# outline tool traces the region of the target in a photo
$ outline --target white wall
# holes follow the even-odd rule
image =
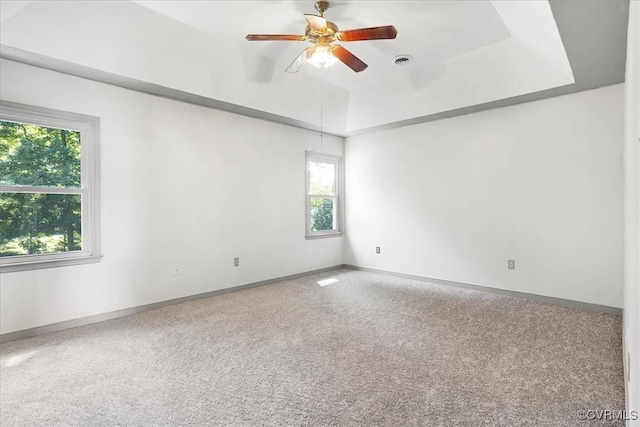
[[[624,196],[624,297],[625,361],[631,360],[631,380],[626,382],[627,400],[627,412],[636,411],[640,415],[640,3],[632,1],[630,5],[628,36],[625,93]],[[640,419],[628,423],[632,426],[640,426]],[[630,377],[625,375],[626,380]]]
[[[617,307],[622,307],[622,181],[621,156],[623,132],[623,84],[584,92],[361,136],[347,138],[345,151],[346,221],[345,263],[365,267]],[[508,259],[516,260],[516,270],[507,270]],[[381,254],[375,254],[375,246],[381,246]]]
[[[320,151],[320,139],[317,133],[143,94],[95,82],[2,60],[0,74],[3,100],[97,116],[101,117],[101,230],[103,261],[96,264],[14,273],[0,274],[0,333],[7,333],[33,327],[342,264],[343,260],[343,238],[304,240],[305,149]],[[343,155],[342,138],[324,136],[324,152]],[[180,276],[172,276],[172,267],[177,263],[181,269]],[[233,268],[233,257],[240,257],[240,267]]]

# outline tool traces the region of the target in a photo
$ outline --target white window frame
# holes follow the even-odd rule
[[[310,151],[305,151],[306,162],[305,160],[306,170],[305,203],[305,225],[306,229],[305,234],[306,239],[312,239],[343,236],[342,223],[342,156],[319,153]],[[335,194],[332,196],[310,194],[310,173],[309,164],[311,161],[325,163],[331,163],[335,165]],[[336,228],[332,230],[311,231],[311,222],[310,200],[314,197],[332,198],[334,201],[334,208],[335,212],[334,217]]]
[[[29,270],[99,262],[101,257],[100,253],[99,218],[99,148],[100,122],[98,117],[32,106],[4,101],[0,101],[0,120],[5,121],[37,125],[45,127],[66,129],[80,132],[81,156],[81,188],[38,187],[32,186],[0,186],[0,192],[54,194],[78,194],[82,195],[81,222],[82,249],[79,251],[44,254],[18,255],[0,258],[0,273],[8,273]]]

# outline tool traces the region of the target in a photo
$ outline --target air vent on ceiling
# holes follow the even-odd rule
[[[397,65],[405,65],[412,61],[413,59],[413,57],[409,55],[405,54],[401,55],[399,55],[395,57],[394,58],[394,63]]]

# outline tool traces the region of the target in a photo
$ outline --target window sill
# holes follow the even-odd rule
[[[72,257],[64,259],[46,259],[20,262],[18,263],[12,263],[0,262],[0,273],[7,273],[53,268],[95,263],[100,263],[102,256],[96,256],[86,255],[88,256],[76,257]]]
[[[324,238],[339,237],[343,236],[344,232],[332,232],[328,233],[316,234],[308,235],[304,236],[307,240],[322,239]]]

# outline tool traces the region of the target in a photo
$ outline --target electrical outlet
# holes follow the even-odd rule
[[[508,269],[513,269],[511,270],[515,269],[515,260],[508,260]]]
[[[179,275],[180,273],[180,266],[178,265],[174,265],[172,269],[172,275],[175,276]]]
[[[376,247],[376,253],[379,254],[380,254],[380,247]]]
[[[239,266],[239,258],[237,257],[235,258],[234,259],[234,266],[237,267]]]

